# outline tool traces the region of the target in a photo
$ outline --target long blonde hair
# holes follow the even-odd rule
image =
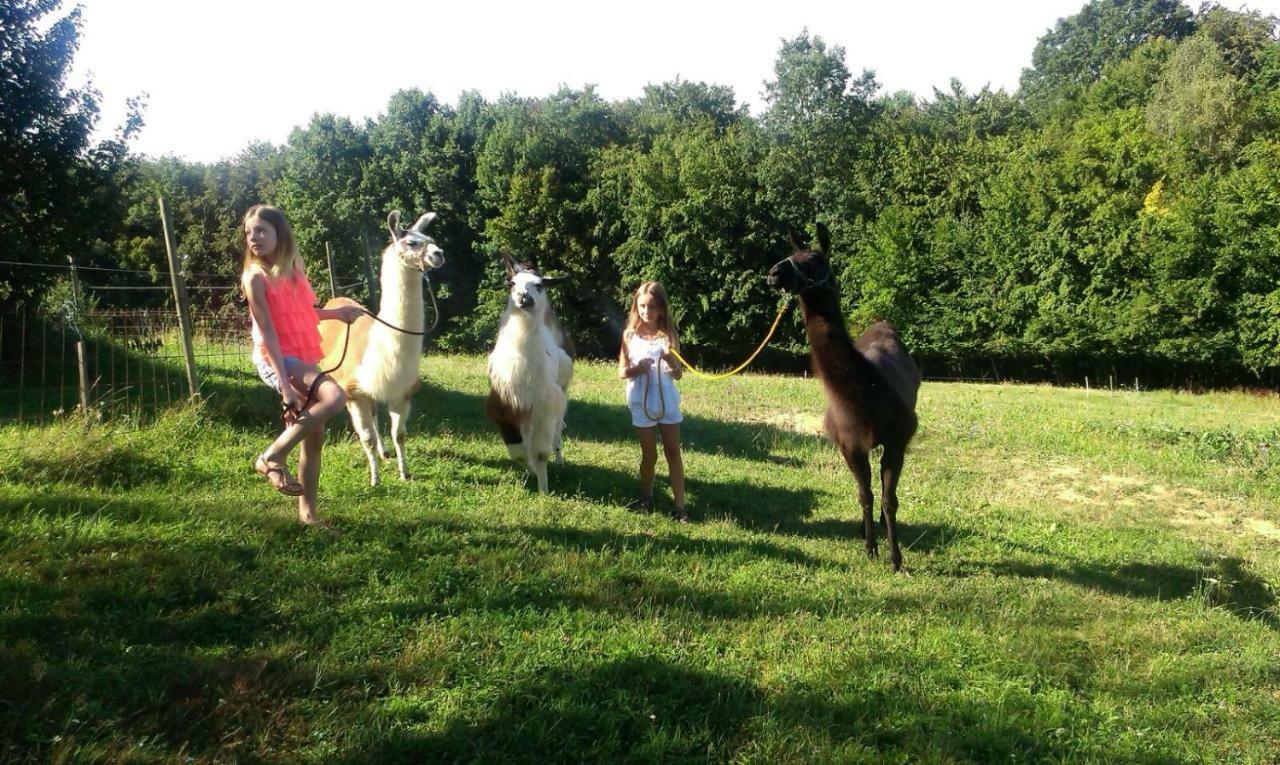
[[[657,281],[648,281],[641,284],[637,289],[632,298],[627,322],[624,331],[624,340],[632,336],[641,322],[638,310],[638,300],[645,295],[649,295],[658,303],[661,311],[661,320],[657,323],[659,332],[667,337],[670,347],[679,350],[679,335],[675,320],[671,315],[668,297],[663,285]]]
[[[242,274],[255,270],[260,271],[273,278],[288,278],[297,273],[305,273],[305,266],[300,255],[292,229],[284,214],[278,207],[262,204],[258,204],[250,207],[242,219],[240,226],[240,236],[244,239],[244,229],[251,219],[257,218],[273,226],[277,235],[276,249],[269,255],[274,256],[274,262],[270,262],[267,258],[255,256],[245,240]]]

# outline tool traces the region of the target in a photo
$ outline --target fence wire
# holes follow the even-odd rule
[[[97,309],[72,318],[42,316],[38,312],[20,308],[0,315],[0,423],[44,424],[87,405],[86,412],[96,417],[129,418],[145,423],[158,412],[190,397],[180,325],[174,309]],[[200,390],[253,377],[247,315],[203,311],[192,311],[192,348]]]
[[[65,272],[73,297],[60,307],[43,310],[20,306],[0,313],[0,424],[44,424],[79,410],[92,417],[125,419],[144,425],[163,410],[191,398],[182,332],[168,270],[157,271],[0,260],[0,265]],[[250,323],[246,307],[237,301],[239,288],[236,275],[184,272],[179,275],[195,306],[190,311],[192,357],[200,395],[215,396],[234,411],[245,383],[255,384],[258,378],[251,362]],[[359,280],[339,285],[340,293],[369,284]]]

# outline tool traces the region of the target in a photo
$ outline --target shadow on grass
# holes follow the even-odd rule
[[[288,717],[288,700],[302,698],[314,685],[315,671],[304,663],[265,654],[261,647],[287,638],[295,632],[270,589],[274,577],[258,545],[240,542],[226,534],[159,538],[144,530],[169,529],[191,512],[179,502],[112,500],[62,493],[43,495],[31,503],[0,503],[0,517],[7,523],[24,514],[43,519],[76,517],[130,529],[123,534],[87,533],[56,527],[29,540],[12,537],[2,547],[6,563],[0,571],[0,600],[11,605],[0,613],[0,740],[6,761],[54,761],[74,752],[86,760],[147,761],[143,751],[125,751],[146,739],[151,756],[163,751],[175,757],[189,749],[212,757],[244,738],[265,735]]]
[[[72,442],[34,444],[17,454],[14,464],[7,471],[7,479],[35,485],[70,483],[93,487],[127,489],[153,483],[162,483],[169,480],[172,471],[170,466],[129,445],[107,439],[97,439],[88,449],[82,439]]]
[[[1220,608],[1244,620],[1257,621],[1275,631],[1280,631],[1280,609],[1275,596],[1265,580],[1249,570],[1245,561],[1235,557],[1202,557],[1198,567],[1162,563],[1144,562],[1127,563],[1113,568],[1098,564],[1078,561],[1064,563],[1009,561],[976,566],[995,575],[1055,580],[1114,595],[1166,601],[1196,598],[1209,605]],[[962,565],[952,568],[951,575],[966,576],[970,567]]]
[[[1024,722],[1053,714],[1052,703],[1032,698],[983,703],[960,698],[941,701],[897,684],[893,689],[843,686],[834,700],[831,695],[769,689],[707,669],[682,666],[657,656],[638,655],[588,663],[579,668],[558,667],[508,688],[484,705],[483,715],[456,714],[437,732],[433,716],[418,705],[402,705],[376,713],[376,723],[351,731],[351,746],[337,761],[346,763],[453,762],[698,762],[827,758],[869,761],[881,758],[948,762],[1063,761],[1072,759],[1079,742],[1042,734]],[[1111,742],[1093,753],[1101,760],[1151,763],[1171,761],[1158,745],[1138,754],[1122,742]],[[1102,724],[1089,712],[1078,712],[1078,725]]]
[[[774,449],[807,438],[771,425],[716,420],[686,414],[681,427],[681,441],[683,450],[727,455],[744,459],[798,467],[802,464],[793,458],[776,454]],[[411,432],[429,432],[436,429],[446,429],[463,436],[492,439],[496,453],[503,452],[495,427],[484,417],[482,396],[442,387],[427,381],[415,396]],[[627,409],[621,402],[615,406],[574,399],[570,388],[570,400],[566,417],[566,434],[567,438],[608,443],[631,443],[637,440]]]
[[[623,654],[550,652],[547,666],[503,670],[494,646],[524,639],[511,622],[567,611],[613,615],[610,624],[663,620],[695,630],[702,620],[781,618],[810,614],[919,613],[923,604],[909,595],[888,606],[858,589],[827,594],[784,584],[693,587],[680,576],[690,566],[755,567],[760,560],[844,577],[846,566],[770,541],[703,540],[684,536],[673,523],[652,534],[538,525],[490,526],[430,518],[391,522],[376,517],[350,523],[342,540],[327,541],[285,522],[254,542],[208,527],[166,537],[174,519],[201,509],[164,502],[119,500],[93,512],[108,520],[132,524],[128,536],[62,534],[5,543],[0,618],[0,745],[12,760],[179,758],[206,760],[302,759],[325,739],[327,758],[355,762],[662,761],[866,757],[947,761],[1070,760],[1079,742],[1045,735],[1027,723],[1065,713],[1052,694],[977,698],[941,689],[933,696],[877,667],[833,659],[853,680],[836,682],[824,693],[797,677],[758,686],[749,665],[733,675],[673,660],[641,630]],[[96,499],[65,493],[0,513],[88,515]],[[1180,572],[1140,569],[1075,573],[1113,587]],[[1093,740],[1098,761],[1144,761],[1123,743]],[[1069,708],[1080,731],[1106,726],[1084,703]],[[1006,576],[1070,575],[1013,567]],[[448,625],[453,618],[476,620],[480,633]],[[611,640],[597,631],[584,636],[588,644]],[[591,576],[578,575],[583,553]]]

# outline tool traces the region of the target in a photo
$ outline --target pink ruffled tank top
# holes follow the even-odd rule
[[[286,279],[266,279],[266,300],[276,332],[282,355],[294,356],[309,364],[315,364],[323,357],[317,325],[319,320],[315,309],[316,297],[304,273],[299,269],[295,269],[293,277]],[[262,334],[257,322],[253,321],[251,330],[255,353],[266,357]]]

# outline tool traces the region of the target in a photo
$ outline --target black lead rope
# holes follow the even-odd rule
[[[286,428],[295,423],[300,415],[305,412],[312,402],[317,386],[323,378],[340,368],[344,362],[347,353],[350,335],[351,324],[347,323],[344,335],[344,341],[342,353],[337,363],[329,369],[320,371],[309,387],[302,406],[296,412],[287,404],[282,403],[282,420]],[[362,312],[385,326],[402,333],[415,336],[424,336],[435,330],[439,320],[439,313],[430,280],[424,272],[423,278],[428,287],[428,292],[431,297],[434,319],[431,327],[421,332],[409,330],[395,325],[382,319],[362,306],[358,306]]]

